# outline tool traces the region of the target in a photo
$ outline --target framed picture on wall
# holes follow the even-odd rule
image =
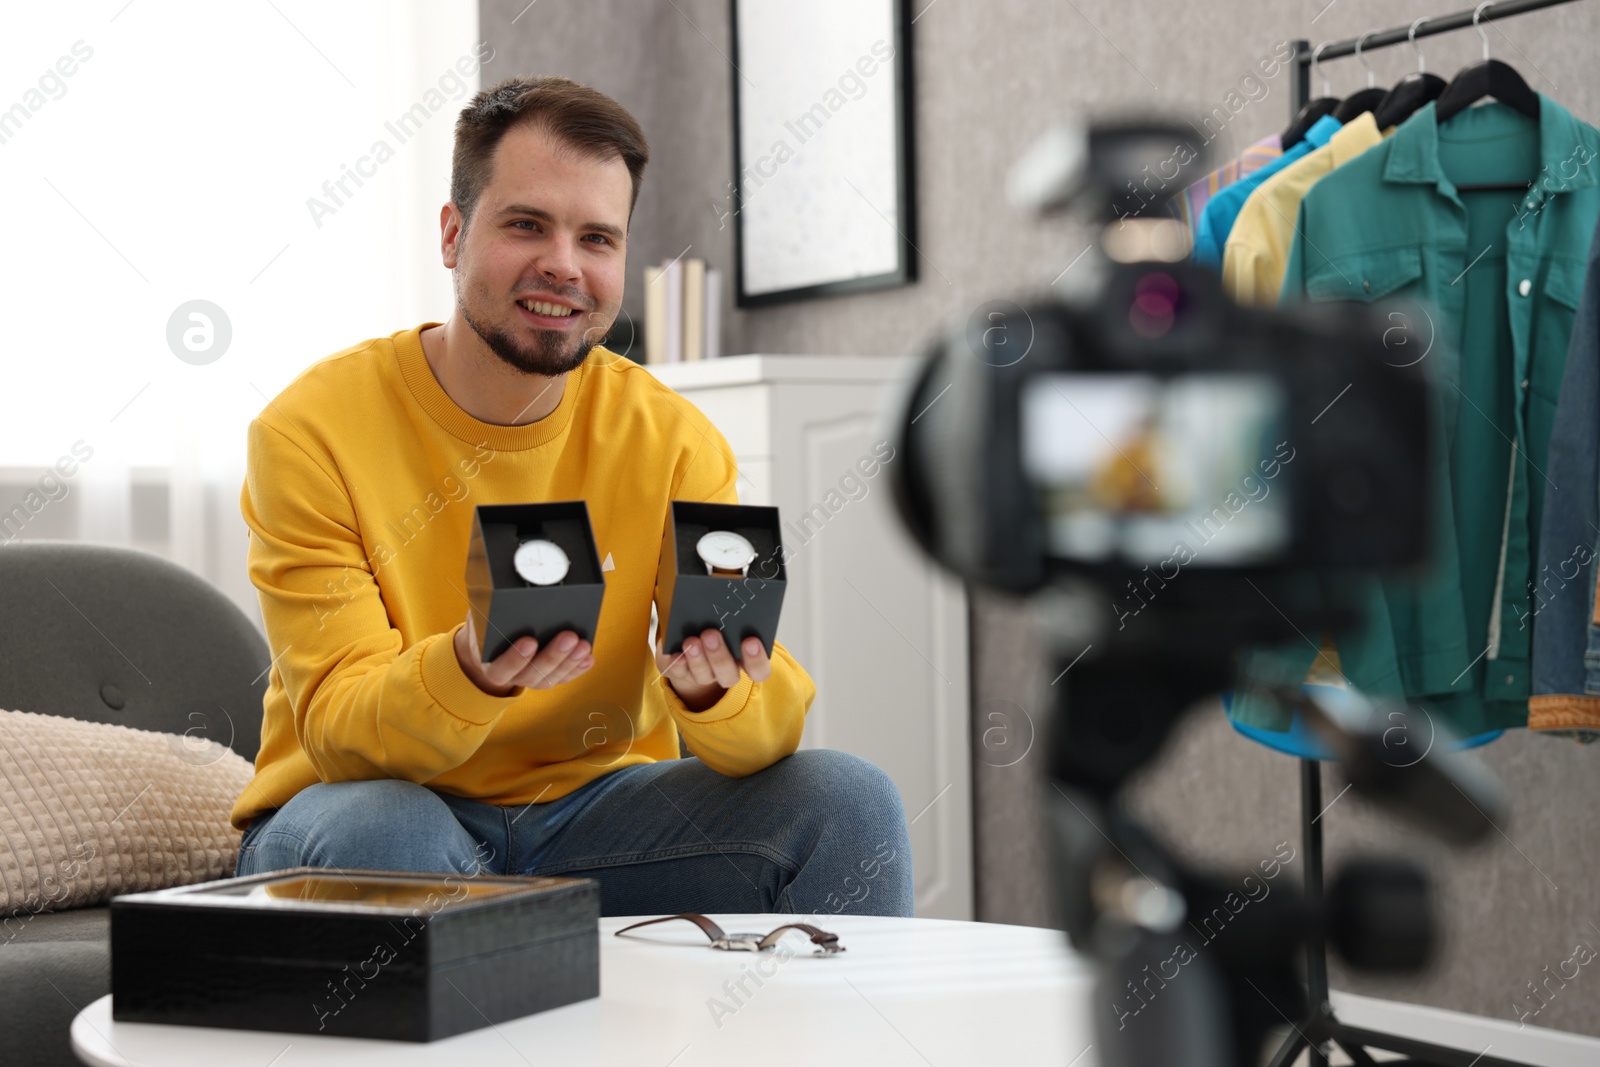
[[[726,216],[735,223],[736,305],[746,307],[909,284],[916,279],[909,0],[730,0],[732,55],[734,173]]]

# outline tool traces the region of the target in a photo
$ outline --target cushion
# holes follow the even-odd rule
[[[253,765],[223,745],[194,736],[164,733],[29,712],[0,710],[0,917],[0,944],[36,913],[104,903],[117,894],[156,889],[233,876],[241,835],[228,822],[233,802],[253,777]]]

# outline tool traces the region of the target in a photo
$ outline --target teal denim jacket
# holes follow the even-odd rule
[[[1467,110],[1440,128],[1430,102],[1383,142],[1320,180],[1301,202],[1281,302],[1404,299],[1420,308],[1421,322],[1397,310],[1391,316],[1395,365],[1422,360],[1435,385],[1433,441],[1434,557],[1419,576],[1365,580],[1365,628],[1337,641],[1342,671],[1351,684],[1371,693],[1396,694],[1421,703],[1458,737],[1527,724],[1530,671],[1529,584],[1534,575],[1540,513],[1551,484],[1544,469],[1566,354],[1582,287],[1589,234],[1600,216],[1600,133],[1542,94],[1538,125],[1498,101]],[[1243,675],[1296,683],[1316,653],[1306,642],[1245,656]],[[1233,713],[1247,725],[1284,730],[1287,716],[1247,699]],[[1457,186],[1529,180],[1524,193],[1460,193]]]

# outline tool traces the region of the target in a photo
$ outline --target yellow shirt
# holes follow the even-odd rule
[[[1250,195],[1239,215],[1224,247],[1223,288],[1239,303],[1275,307],[1286,270],[1300,203],[1311,187],[1330,172],[1381,142],[1395,128],[1379,133],[1372,111],[1357,116],[1334,133],[1329,142],[1268,179]],[[1305,683],[1345,687],[1335,644],[1324,634],[1318,656],[1309,670]]]
[[[619,767],[679,757],[679,732],[688,750],[723,775],[747,776],[796,751],[816,686],[780,642],[773,644],[771,677],[758,686],[746,675],[704,712],[691,712],[657,671],[648,629],[668,506],[672,499],[736,503],[736,462],[723,436],[697,409],[636,364],[599,346],[567,377],[559,406],[544,419],[520,427],[483,423],[461,410],[437,382],[419,343],[425,324],[340,351],[306,369],[250,423],[241,509],[249,528],[248,574],[257,588],[274,665],[271,669],[255,775],[231,810],[235,829],[315,782],[395,778],[503,806],[554,800]],[[478,690],[457,662],[452,640],[468,612],[464,575],[475,505],[585,499],[602,561],[611,561],[589,672],[553,688],[497,698]]]
[[[1230,232],[1224,250],[1222,277],[1225,290],[1238,302],[1260,306],[1276,306],[1287,264],[1300,202],[1312,186],[1329,172],[1381,142],[1393,129],[1380,134],[1372,113],[1368,110],[1341,127],[1326,144],[1270,177],[1250,195]]]

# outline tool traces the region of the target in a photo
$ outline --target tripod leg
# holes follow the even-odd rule
[[[1323,844],[1321,828],[1318,822],[1321,814],[1320,764],[1315,760],[1303,759],[1301,763],[1302,809],[1302,832],[1305,857],[1304,889],[1307,906],[1314,912],[1321,911],[1323,894]],[[1319,929],[1313,932],[1306,942],[1306,978],[1308,999],[1314,1012],[1319,1012],[1328,1001],[1326,945]]]
[[[1376,1067],[1376,1063],[1366,1052],[1364,1048],[1357,1044],[1334,1038],[1334,1042],[1351,1060],[1356,1067]]]
[[[1319,820],[1321,812],[1320,763],[1312,759],[1301,759],[1302,809],[1302,830],[1305,859],[1304,885],[1306,902],[1314,913],[1321,911],[1323,892],[1323,842]],[[1320,930],[1313,930],[1307,939],[1305,949],[1307,995],[1313,1014],[1325,1014],[1328,1001],[1326,946]],[[1319,1046],[1312,1045],[1309,1054],[1309,1067],[1328,1067],[1328,1060]]]
[[[1302,1033],[1297,1029],[1286,1036],[1285,1040],[1268,1063],[1268,1067],[1287,1067],[1294,1062],[1301,1050],[1307,1047],[1308,1043]]]

